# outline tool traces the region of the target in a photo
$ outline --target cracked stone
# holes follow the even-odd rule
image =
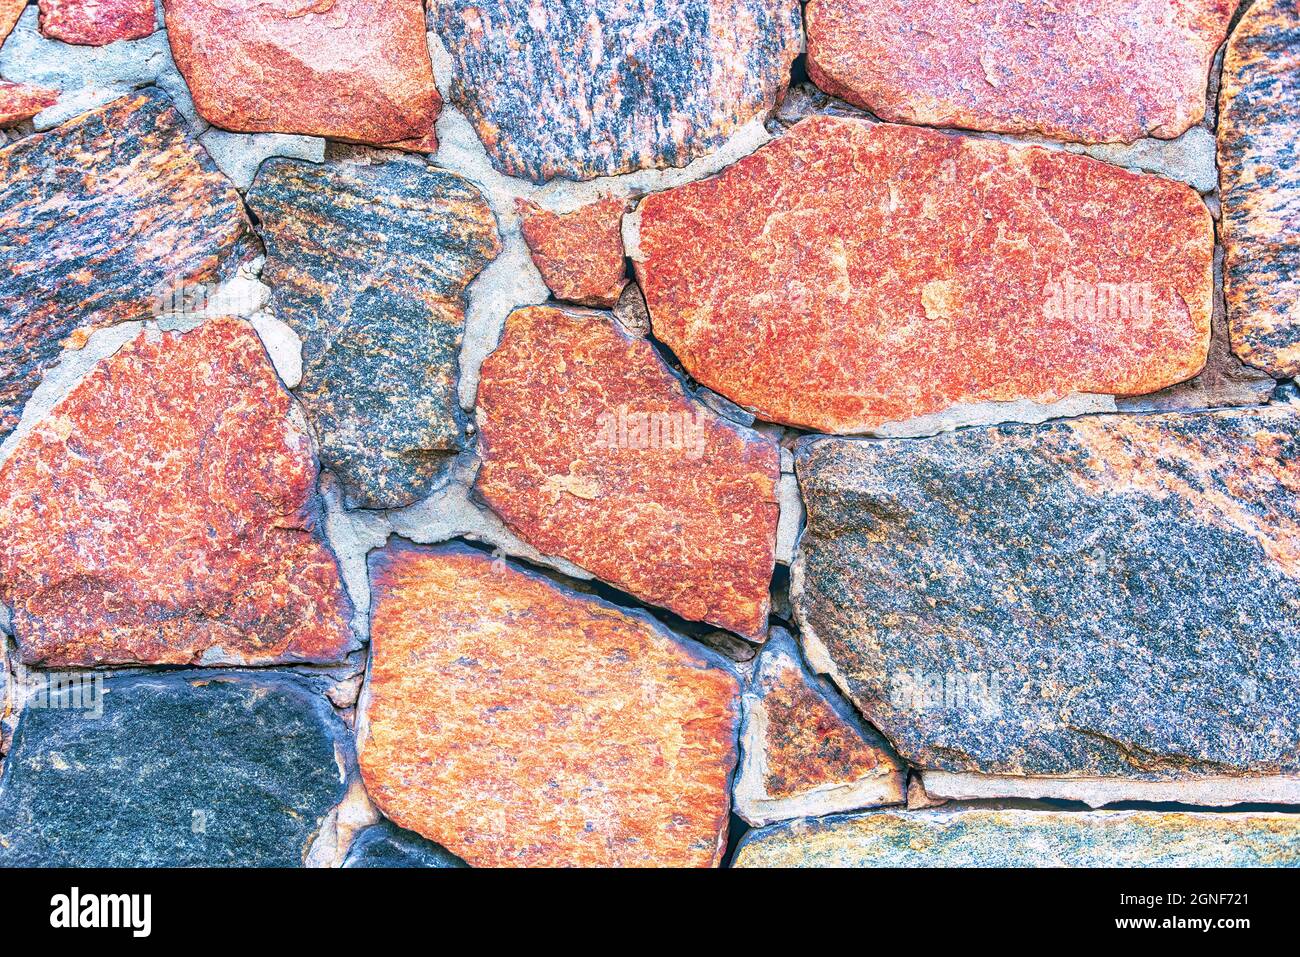
[[[43,110],[55,104],[59,97],[58,91],[45,89],[31,85],[12,83],[0,80],[0,128],[6,128],[30,119]]]
[[[453,854],[414,833],[397,827],[388,821],[383,821],[362,831],[351,844],[343,867],[350,868],[462,868],[468,866]]]
[[[0,470],[0,598],[13,609],[13,627],[24,663],[45,666],[127,664],[261,664],[338,661],[355,646],[348,625],[352,607],[341,586],[338,565],[321,532],[323,510],[316,489],[317,468],[307,433],[252,327],[240,320],[217,318],[183,334],[145,331],[100,364],[21,439]]]
[[[723,417],[692,398],[649,341],[628,335],[607,313],[530,306],[509,315],[499,348],[482,364],[477,413],[481,462],[475,492],[515,533],[543,553],[560,556],[637,597],[689,619],[716,624],[758,641],[765,637],[778,515],[779,452],[774,442]]]
[[[544,280],[556,298],[584,305],[610,307],[617,303],[627,281],[621,231],[621,222],[627,201],[618,197],[610,197],[583,206],[569,213],[559,214],[544,209],[531,201],[520,199],[515,201],[522,220],[521,229],[533,260]]]
[[[476,186],[457,174],[427,166],[403,163],[325,166],[286,160],[264,163],[247,199],[258,219],[269,256],[261,278],[272,287],[272,308],[303,340],[302,384],[296,389],[320,435],[322,465],[340,477],[349,507],[392,508],[410,504],[429,493],[463,443],[464,422],[457,395],[457,364],[464,331],[464,295],[467,285],[501,250],[493,213]]]
[[[368,699],[359,723],[360,759],[367,790],[387,818],[436,842],[473,866],[717,866],[723,854],[728,821],[728,785],[735,761],[740,686],[724,660],[679,638],[644,613],[627,611],[463,545],[420,547],[398,542],[371,554],[372,654]]]
[[[696,380],[767,420],[828,432],[871,432],[891,423],[1013,401],[1051,403],[1084,394],[1140,395],[1185,380],[1205,365],[1214,295],[1212,218],[1194,189],[1061,151],[845,118],[815,115],[715,177],[651,195],[625,221],[625,235],[657,335]]]
[[[102,46],[118,41],[140,39],[153,34],[155,26],[154,0],[40,0],[40,30],[47,37],[75,45]]]

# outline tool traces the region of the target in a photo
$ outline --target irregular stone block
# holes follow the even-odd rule
[[[388,508],[408,505],[428,493],[462,443],[464,423],[457,395],[457,362],[464,329],[464,293],[467,285],[501,250],[492,211],[476,187],[458,174],[422,165],[399,163],[327,166],[273,159],[264,165],[247,198],[260,223],[269,256],[261,278],[272,287],[272,308],[303,340],[302,384],[296,389],[320,435],[322,465],[340,477],[349,507]]]
[[[473,866],[708,866],[720,862],[727,832],[729,779],[735,764],[740,687],[722,658],[678,638],[649,617],[581,594],[465,546],[420,547],[397,543],[370,556],[372,665],[358,730],[362,772],[368,792],[387,818],[442,845]]]
[[[515,0],[445,0],[430,11],[430,20],[455,63],[450,97],[472,122],[495,167],[506,174],[541,182],[557,176],[580,180],[653,168],[685,166],[693,159],[720,147],[732,132],[771,111],[788,83],[790,68],[802,45],[799,5],[795,0],[603,0],[523,5]]]
[[[379,144],[423,138],[430,134],[442,106],[432,76],[421,0],[331,0],[323,5],[310,0],[164,0],[165,22],[174,58],[192,93],[199,113],[212,124],[237,133],[275,132],[308,135]]]
[[[251,326],[239,320],[218,318],[184,334],[145,332],[103,361],[21,439],[0,470],[0,598],[13,609],[13,627],[24,663],[41,665],[274,663],[336,661],[355,646],[347,623],[352,613],[335,558],[322,538],[316,467],[308,436]]]
[[[1295,624],[1300,606],[1300,417],[1288,406],[1191,414],[1100,416],[1044,425],[971,430],[923,441],[805,440],[796,454],[808,519],[791,589],[809,662],[836,682],[909,763],[928,769],[1033,777],[1193,781],[1227,776],[1245,779],[1300,771],[1295,742],[1300,736],[1300,642]]]
[[[621,233],[621,222],[627,200],[617,197],[610,197],[583,206],[569,213],[555,214],[527,200],[515,200],[522,219],[521,228],[533,260],[547,285],[557,298],[585,305],[611,307],[616,304],[627,281]]]
[[[543,553],[561,556],[643,600],[662,606],[687,619],[707,621],[756,640],[765,637],[778,515],[779,452],[774,442],[715,413],[690,397],[679,378],[664,364],[649,341],[629,336],[608,314],[530,306],[510,314],[499,348],[482,364],[477,413],[481,465],[475,486],[476,494],[522,538]]]
[[[0,45],[3,44],[22,14],[27,4],[27,0],[0,0]]]
[[[40,0],[40,29],[45,36],[75,45],[102,46],[118,41],[139,39],[151,35],[155,27],[155,12],[153,0]]]
[[[1052,403],[1085,393],[1131,395],[1149,392],[1193,376],[1206,361],[1213,299],[1213,230],[1209,212],[1191,188],[1058,151],[845,118],[815,115],[715,177],[651,195],[624,222],[627,242],[658,338],[671,348],[694,378],[767,420],[828,432],[862,433],[907,420],[909,432],[936,431],[948,416],[974,405],[986,420],[1008,401]]]
[[[360,832],[352,843],[343,866],[349,868],[466,868],[466,864],[450,852],[412,832],[397,827],[387,820]]]
[[[5,128],[30,119],[43,110],[55,104],[59,97],[58,92],[24,84],[11,83],[0,80],[0,128]]]
[[[973,809],[969,810],[887,811],[792,822],[749,832],[742,841],[733,864],[738,867],[1250,867],[1300,865],[1300,816],[1276,813],[1220,814],[1142,811],[1080,813],[1050,811]]]
[[[49,133],[28,137],[0,151],[0,260],[20,265],[0,271],[0,439],[15,428],[24,405],[46,369],[56,361],[65,340],[73,333],[149,316],[159,289],[225,279],[258,249],[237,191],[220,175],[205,152],[186,134],[184,121],[161,92],[149,90],[120,99]]]
[[[1300,10],[1292,0],[1258,0],[1245,14],[1230,39],[1225,56],[1220,100],[1219,155],[1223,242],[1226,254],[1225,293],[1234,350],[1247,362],[1283,379],[1300,375],[1300,163],[1296,159],[1295,136],[1300,124]]]
[[[51,694],[49,707],[26,707],[0,785],[0,867],[77,867],[300,866],[346,792],[345,778],[356,769],[348,731],[325,700],[288,675],[183,672],[110,678],[100,684],[101,717],[79,707],[71,689]]]
[[[1237,5],[1235,0],[1089,0],[1033,7],[1009,0],[936,0],[921,6],[907,0],[811,0],[806,9],[809,75],[820,88],[890,121],[1014,133],[1038,133],[1058,139],[1095,143],[1131,142],[1147,134],[1172,139],[1200,121],[1204,115],[1209,69]]]
[[[794,640],[778,627],[760,651],[755,671],[742,700],[741,761],[734,787],[734,811],[755,827],[781,820],[905,802],[907,773],[880,734],[868,726],[826,681],[807,672]]]

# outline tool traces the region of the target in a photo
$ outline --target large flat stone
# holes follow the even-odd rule
[[[979,429],[921,441],[804,440],[796,455],[808,522],[793,575],[794,604],[811,664],[832,677],[909,762],[924,768],[1030,778],[1118,778],[1154,781],[1259,780],[1300,771],[1295,742],[1300,735],[1300,633],[1295,626],[1300,605],[1300,418],[1291,406],[1206,413],[1093,417],[1045,425]]]
[[[813,0],[807,5],[808,71],[816,85],[889,121],[1013,133],[1037,133],[1059,139],[1094,143],[1131,142],[1143,136],[1176,137],[1203,119],[1209,70],[1237,4],[1235,0],[1078,0],[1065,4],[1028,5],[1012,0],[936,0],[920,5],[908,0]]]
[[[766,632],[778,513],[776,486],[780,475],[779,449],[770,439],[724,418],[690,396],[680,379],[664,364],[649,341],[631,336],[606,313],[530,306],[510,314],[499,348],[483,363],[478,396],[479,453],[482,460],[475,491],[520,536],[544,554],[559,555],[645,601],[662,606],[687,619],[706,621],[761,641]]]
[[[152,35],[155,27],[155,10],[153,0],[40,0],[40,29],[45,36],[70,44],[92,46],[103,46],[117,41],[138,39]]]
[[[272,308],[303,340],[303,380],[296,390],[320,436],[322,465],[340,477],[349,507],[401,507],[426,495],[463,443],[464,422],[457,395],[457,362],[464,331],[464,292],[469,283],[500,251],[493,212],[476,187],[458,174],[411,163],[324,166],[292,160],[273,160],[263,165],[247,199],[259,222],[269,257],[261,278],[272,287]]]
[[[0,867],[77,867],[300,866],[347,790],[345,777],[356,769],[348,731],[326,701],[289,676],[183,672],[102,680],[102,716],[94,717],[69,693],[51,695],[52,707],[29,707],[23,712],[0,785]]]
[[[788,82],[790,66],[802,47],[799,5],[795,0],[599,0],[583,3],[520,3],[515,0],[445,0],[430,11],[430,21],[455,62],[450,98],[472,121],[495,166],[504,173],[541,182],[557,176],[581,180],[650,168],[679,167],[721,146],[732,132],[770,112]]]
[[[736,867],[1255,867],[1300,865],[1300,815],[1258,813],[1222,814],[1141,811],[1092,813],[980,809],[964,810],[885,811],[788,823],[748,833],[734,858]]]
[[[258,248],[237,192],[185,130],[185,121],[162,92],[150,90],[117,100],[48,133],[27,137],[0,151],[0,258],[15,266],[0,271],[0,439],[16,426],[22,409],[44,372],[56,359],[72,333],[150,316],[159,289],[226,278]]]
[[[827,432],[870,432],[906,420],[923,432],[927,420],[995,402],[1053,403],[1083,393],[1130,395],[1150,392],[1193,376],[1207,360],[1213,297],[1213,233],[1210,215],[1192,188],[1067,153],[847,118],[814,115],[715,177],[651,195],[624,222],[627,242],[657,335],[697,380],[765,419]]]
[[[0,470],[0,598],[13,609],[13,629],[25,663],[46,665],[270,663],[338,660],[355,645],[348,626],[351,611],[335,558],[322,537],[322,503],[316,492],[317,468],[308,435],[252,327],[239,320],[217,318],[187,333],[143,333],[102,362],[20,440]]]
[[[361,765],[368,792],[387,818],[440,844],[474,866],[716,866],[724,849],[739,710],[739,685],[729,666],[706,650],[678,638],[644,614],[628,612],[462,545],[428,548],[396,543],[371,555],[371,668],[358,725]]]
[[[1225,267],[1224,286],[1234,350],[1247,362],[1283,379],[1300,375],[1300,163],[1296,155],[1295,133],[1300,126],[1300,10],[1292,0],[1258,0],[1246,13],[1234,31],[1226,50],[1220,95],[1219,156]]]

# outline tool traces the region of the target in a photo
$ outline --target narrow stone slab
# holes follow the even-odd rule
[[[765,419],[826,432],[870,432],[892,423],[977,408],[976,421],[1008,402],[1052,403],[1085,393],[1128,395],[1149,392],[1188,378],[1204,366],[1209,342],[1213,292],[1213,233],[1210,215],[1192,188],[1063,152],[840,117],[813,116],[715,177],[648,196],[625,222],[626,241],[658,336],[697,380]]]
[[[72,332],[150,316],[158,290],[226,278],[258,248],[238,194],[186,131],[185,121],[160,91],[148,90],[115,101],[45,134],[27,137],[0,151],[0,259],[18,266],[0,270],[0,439],[13,429],[29,396]]]
[[[330,0],[322,5],[311,0],[164,0],[166,28],[175,60],[190,89],[198,112],[211,123],[229,131],[290,133],[378,144],[428,137],[442,107],[432,76],[421,0]]]
[[[811,665],[832,677],[908,762],[927,769],[1029,777],[1109,777],[1155,781],[1269,777],[1300,772],[1295,742],[1300,735],[1300,645],[1295,624],[1300,603],[1300,419],[1292,407],[1185,414],[1100,416],[1044,425],[978,429],[922,441],[805,440],[795,456],[808,519],[793,577],[794,605]]]
[[[343,867],[350,868],[466,868],[466,864],[450,852],[410,831],[399,828],[388,821],[381,822],[361,832],[355,839],[349,849]]]
[[[790,66],[802,47],[799,5],[795,0],[603,0],[582,4],[524,4],[509,0],[445,0],[430,11],[430,21],[453,59],[451,98],[474,125],[495,166],[504,173],[541,182],[557,176],[580,180],[649,168],[680,167],[722,145],[740,127],[771,112],[789,80]]]
[[[1210,776],[1191,779],[1156,781],[1086,777],[1061,778],[1002,775],[985,775],[961,772],[925,771],[925,790],[936,797],[960,800],[978,800],[996,798],[1051,799],[1078,801],[1094,807],[1123,802],[1177,803],[1205,807],[1227,807],[1240,804],[1300,804],[1300,775],[1275,775],[1254,777]]]
[[[0,79],[0,130],[31,118],[41,111],[55,104],[59,97],[59,92],[30,85],[6,82]]]
[[[279,159],[264,163],[247,199],[258,218],[269,256],[261,279],[272,287],[273,311],[303,338],[303,380],[297,390],[320,436],[322,465],[340,477],[349,507],[386,508],[406,506],[427,494],[463,442],[464,422],[457,395],[457,363],[464,330],[464,293],[467,285],[501,250],[492,210],[474,185],[455,173],[408,163],[325,166]]]
[[[0,785],[0,867],[79,867],[302,866],[311,846],[346,793],[345,777],[356,768],[348,731],[325,700],[288,675],[182,672],[95,680],[78,701],[70,691],[50,695],[51,707],[28,706],[22,715]],[[95,715],[85,704],[94,699],[103,713]]]
[[[316,492],[317,469],[309,438],[252,327],[240,320],[218,319],[183,334],[145,332],[102,362],[21,439],[0,470],[0,598],[13,609],[13,629],[24,663],[46,665],[271,663],[338,660],[355,645],[347,623],[353,610],[341,584],[337,561],[322,538],[322,504]]]
[[[733,865],[739,867],[1288,867],[1300,865],[1300,816],[1276,813],[1223,814],[1140,811],[1116,812],[1068,812],[976,809],[961,810],[884,811],[788,823],[750,832],[742,841]]]
[[[1143,136],[1176,137],[1203,119],[1209,70],[1237,4],[1234,0],[1088,0],[1033,8],[1011,0],[935,0],[919,6],[909,0],[811,0],[806,7],[809,75],[820,88],[891,121],[1013,133],[1036,133],[1059,139],[1092,143],[1131,142]]]
[[[478,396],[479,453],[482,463],[474,490],[517,534],[544,554],[559,555],[643,600],[664,607],[685,618],[710,622],[760,641],[766,633],[778,517],[779,454],[775,442],[721,416],[693,398],[647,340],[632,337],[605,313],[532,306],[510,314],[498,349],[483,363]]]
[[[722,659],[677,637],[648,617],[578,593],[463,545],[420,547],[397,543],[370,555],[372,664],[357,731],[366,790],[387,817],[447,848],[473,866],[709,866],[721,861],[727,830],[730,776],[735,764],[740,694],[737,679]]]
[[[117,41],[143,38],[153,34],[155,26],[155,10],[153,0],[40,0],[40,31],[47,37],[71,44],[90,46],[103,46]]]
[[[590,306],[613,307],[627,282],[621,224],[627,201],[618,197],[610,197],[583,206],[568,213],[557,214],[523,199],[515,201],[522,219],[521,228],[535,264],[556,298]]]
[[[1238,23],[1226,50],[1220,95],[1219,158],[1225,267],[1224,286],[1234,350],[1247,362],[1283,379],[1300,375],[1300,164],[1297,160],[1295,138],[1300,122],[1300,8],[1291,0],[1258,0]]]

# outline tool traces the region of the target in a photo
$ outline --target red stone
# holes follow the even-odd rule
[[[260,664],[339,660],[352,646],[349,602],[342,589],[337,562],[321,537],[317,469],[308,437],[256,334],[244,321],[220,318],[185,334],[145,332],[103,361],[21,439],[0,471],[0,596],[13,610],[13,627],[24,663],[49,666],[117,664]]]
[[[508,318],[500,346],[482,365],[477,411],[482,463],[475,487],[478,495],[520,536],[543,553],[562,556],[629,593],[688,619],[707,621],[759,641],[765,636],[778,514],[779,455],[775,443],[720,416],[692,398],[647,340],[633,338],[604,313],[531,306],[515,312]]]
[[[0,80],[0,128],[8,127],[31,118],[43,110],[55,104],[59,97],[59,92],[28,85],[8,82]]]
[[[40,0],[39,28],[42,34],[50,38],[77,45],[100,46],[123,40],[140,39],[151,35],[155,28],[155,12],[153,0]]]
[[[768,420],[829,432],[852,433],[970,403],[1024,399],[1050,402],[1078,392],[1135,396],[1194,376],[1206,361],[1211,326],[1213,231],[1209,212],[1191,187],[1067,153],[848,118],[813,116],[715,177],[648,196],[635,214],[639,239],[631,252],[657,335],[699,382]]]
[[[517,208],[522,218],[522,231],[535,263],[547,285],[557,298],[590,306],[613,307],[627,282],[621,226],[626,200],[610,196],[565,214],[555,214],[527,200],[517,200]]]
[[[1,46],[18,21],[27,4],[26,0],[0,0],[0,44]]]
[[[722,659],[675,636],[644,613],[628,612],[462,545],[427,548],[398,543],[371,555],[372,655],[368,689],[358,721],[359,758],[367,792],[389,819],[434,841],[474,866],[706,866],[718,864],[724,851],[729,808],[728,784],[736,759],[739,689],[736,677]]]
[[[820,88],[891,121],[1015,133],[1032,133],[1079,142],[1130,142],[1143,136],[1176,137],[1201,120],[1205,109],[1208,72],[1237,4],[1236,0],[1078,0],[1036,4],[1004,0],[811,0],[806,7],[809,75]]]
[[[442,104],[433,82],[421,0],[164,0],[165,19],[173,55],[202,117],[220,128],[242,132],[274,132],[320,136],[372,144],[396,144],[417,139],[426,149]]]

